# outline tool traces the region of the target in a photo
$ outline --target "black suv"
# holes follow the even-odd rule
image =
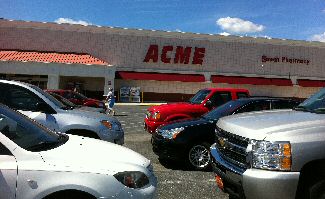
[[[186,120],[178,121],[159,127],[152,136],[152,144],[154,153],[158,155],[160,159],[175,160],[185,160],[193,169],[200,170],[205,170],[209,168],[211,160],[209,148],[215,141],[215,135],[214,131],[217,120],[224,116],[245,112],[269,110],[274,109],[291,109],[299,104],[302,101],[294,99],[274,98],[266,98],[244,98],[231,101],[211,111],[199,118]]]

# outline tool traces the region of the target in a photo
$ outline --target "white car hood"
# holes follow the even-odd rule
[[[298,111],[290,110],[277,110],[275,111],[253,112],[224,117],[218,121],[217,126],[226,131],[240,136],[249,138],[254,139],[262,140],[268,136],[273,134],[294,131],[304,128],[311,128],[325,124],[325,114],[318,114],[307,112]]]
[[[100,173],[114,173],[122,171],[133,170],[140,167],[147,167],[151,162],[143,156],[125,147],[115,144],[99,140],[71,135],[69,135],[69,140],[64,144],[58,147],[51,150],[39,152],[46,164],[53,166],[58,170],[73,171],[89,172]]]

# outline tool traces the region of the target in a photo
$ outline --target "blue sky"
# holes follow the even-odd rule
[[[0,17],[7,19],[33,21],[67,23],[79,23],[106,26],[147,29],[201,33],[230,35],[236,35],[278,38],[287,39],[325,41],[325,0],[58,0],[54,1],[46,0],[0,0]]]

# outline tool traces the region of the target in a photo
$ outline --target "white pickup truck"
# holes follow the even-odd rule
[[[259,198],[268,199],[289,199],[293,198],[314,199],[325,198],[325,87],[301,104],[293,110],[281,110],[258,112],[253,112],[235,115],[222,118],[218,121],[216,128],[216,142],[211,148],[211,154],[213,157],[213,167],[215,174],[217,184],[221,189],[229,194],[230,198],[238,198],[255,199]]]

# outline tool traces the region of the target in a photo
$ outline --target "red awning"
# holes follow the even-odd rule
[[[248,77],[230,76],[212,75],[211,79],[213,83],[219,83],[238,84],[242,84],[261,85],[267,85],[286,86],[291,86],[293,85],[290,79],[278,78],[274,78],[254,77]]]
[[[325,87],[325,81],[319,80],[308,80],[298,79],[297,82],[299,86],[304,87]]]
[[[204,75],[188,74],[182,74],[162,73],[152,73],[138,72],[134,72],[130,71],[130,72],[121,71],[117,71],[116,78],[120,79],[131,80],[147,80],[166,81],[172,81],[191,82],[205,82],[205,78]]]

